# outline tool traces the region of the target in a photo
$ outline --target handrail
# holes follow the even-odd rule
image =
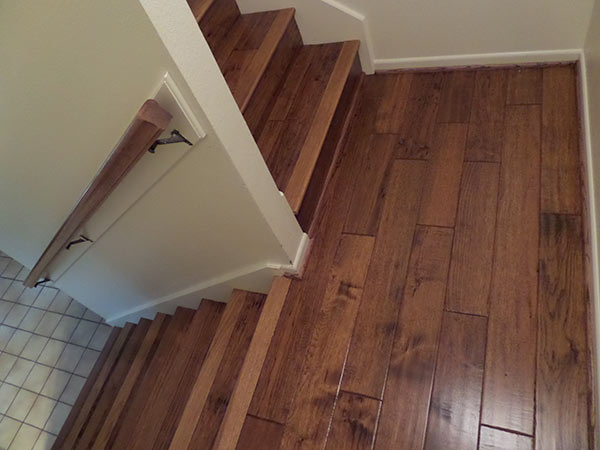
[[[23,283],[27,287],[33,287],[40,278],[45,275],[48,267],[60,251],[64,249],[72,237],[115,189],[121,181],[167,127],[172,117],[170,113],[165,110],[154,100],[149,100],[144,102],[127,130],[105,163],[85,191],[80,199],[36,263]]]

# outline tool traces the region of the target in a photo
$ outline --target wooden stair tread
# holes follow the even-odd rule
[[[358,52],[359,41],[349,41],[342,43],[316,45],[303,47],[291,64],[267,122],[258,140],[261,151],[278,186],[284,193],[294,212],[298,213],[322,148]]]
[[[220,34],[222,28],[218,28],[211,34],[206,35],[209,44],[234,97],[241,111],[244,112],[257,87],[288,28],[293,22],[294,12],[293,8],[242,15],[234,22],[225,35]],[[213,24],[204,24],[204,19],[200,24],[202,31],[206,28],[214,28]]]

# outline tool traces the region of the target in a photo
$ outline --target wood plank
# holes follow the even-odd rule
[[[296,214],[299,210],[322,147],[340,99],[358,50],[360,41],[346,41],[343,45],[318,107],[314,114],[314,118],[286,187],[284,193],[293,210]]]
[[[432,394],[430,411],[425,441],[425,449],[450,449],[465,450],[477,448],[485,352],[487,319],[481,317],[445,312],[440,339],[434,386]]]
[[[589,406],[588,401],[591,395],[591,390],[588,384],[588,354],[586,330],[585,326],[587,315],[583,261],[582,225],[580,217],[548,214],[542,214],[541,219],[538,339],[536,398],[536,448],[564,449],[571,448],[583,449],[590,448]]]
[[[423,448],[433,380],[439,336],[441,326],[447,277],[452,243],[452,230],[439,228],[417,226],[410,261],[409,269],[400,312],[384,394],[384,399],[375,447],[376,450]]]
[[[138,449],[148,449],[154,440],[153,450],[162,450],[168,448],[173,437],[189,396],[197,379],[202,366],[225,309],[225,304],[204,299],[195,314],[188,333],[186,335],[182,350],[180,354],[181,361],[177,360],[177,366],[173,368],[173,373],[179,373],[179,365],[183,362],[184,368],[179,377],[175,376],[171,378],[163,389],[159,392],[160,398],[155,402],[156,408],[152,408],[153,403],[148,401],[147,406],[152,414],[142,425],[141,432],[142,437],[139,441]],[[161,425],[155,425],[154,418],[157,408],[161,408],[162,421]],[[175,385],[175,390],[170,386]]]
[[[370,450],[373,446],[381,402],[377,400],[350,393],[341,392],[336,403],[335,413],[332,422],[327,442],[326,450],[352,449],[353,450]]]
[[[156,340],[160,338],[161,330],[167,316],[161,314],[157,314],[150,326],[133,360],[129,366],[129,369],[116,395],[112,400],[112,405],[108,411],[102,427],[93,443],[92,449],[96,450],[105,448],[116,424],[142,371],[152,353]]]
[[[475,81],[476,71],[471,71],[462,70],[458,71],[452,71],[444,73],[444,78],[437,117],[437,123],[468,123],[470,118]]]
[[[110,356],[119,353],[115,346],[119,342],[118,338],[124,334],[123,328],[114,327],[110,334],[98,359],[86,381],[80,393],[55,442],[55,448],[69,448],[65,442],[69,435],[79,435],[80,429],[74,428],[78,418],[81,417],[85,418],[88,414],[81,408],[88,402],[88,398],[93,391],[99,376],[105,366],[110,364],[114,358]],[[79,422],[79,426],[83,426],[83,422]],[[125,337],[120,341],[124,342]]]
[[[499,189],[499,198],[495,244],[495,259],[492,274],[487,352],[482,417],[483,424],[532,435],[533,429],[537,296],[537,284],[539,223],[540,115],[540,106],[509,106],[506,113],[505,134]]]
[[[446,308],[453,311],[487,316],[493,258],[499,176],[499,164],[493,163],[466,162],[464,166],[456,224],[446,304]]]
[[[485,426],[481,426],[480,433],[480,437],[479,450],[533,450],[533,440],[530,436],[521,435]]]
[[[112,444],[125,448],[133,448],[133,442],[139,440],[137,427],[152,420],[148,417],[144,422],[138,419],[144,415],[144,408],[148,402],[156,403],[153,392],[161,388],[164,381],[164,374],[171,366],[175,357],[179,352],[179,341],[189,325],[193,316],[193,309],[177,308],[176,312],[169,321],[169,325],[165,330],[144,376],[139,381],[138,386],[129,398],[126,410],[121,416],[113,434]]]
[[[323,448],[332,416],[339,384],[352,332],[351,324],[355,321],[373,248],[374,238],[369,236],[343,235],[339,242],[334,261],[329,274],[329,280],[311,340],[309,349],[282,439],[281,450]]]
[[[278,449],[281,441],[284,426],[278,423],[269,421],[248,415],[245,422],[236,450],[253,450]]]
[[[500,162],[501,158],[504,127],[504,118],[507,89],[507,70],[481,70],[476,73],[473,101],[471,112],[465,159],[472,161]]]
[[[517,68],[515,69],[510,69],[508,73],[507,98],[507,105],[542,104],[542,68]]]
[[[236,386],[230,400],[222,423],[212,449],[217,450],[235,449],[242,430],[249,407],[272,339],[292,280],[284,277],[276,277],[266,299],[251,342],[245,357]]]
[[[212,448],[222,425],[236,386],[241,375],[241,370],[257,325],[266,296],[258,293],[246,292],[246,297],[244,301],[244,307],[235,326],[235,330],[230,339],[208,395],[202,412],[197,423],[188,448],[202,450]]]
[[[415,73],[412,80],[409,97],[406,106],[400,129],[397,151],[397,158],[422,159],[428,159],[431,149],[436,118],[441,92],[443,73]]]
[[[221,0],[215,1],[213,0],[211,5],[207,8],[198,8],[199,12],[196,16],[203,34],[206,39],[209,46],[214,51],[220,43],[224,41],[241,14],[239,9],[235,0]],[[198,18],[201,13],[202,15]]]
[[[103,203],[167,127],[171,119],[170,113],[165,110],[154,100],[146,100],[140,108],[118,143],[82,195],[35,264],[23,283],[27,287],[32,288],[37,281],[47,275],[47,268],[58,254],[62,251],[75,233]]]
[[[468,124],[440,124],[436,126],[433,154],[429,162],[421,205],[418,220],[420,224],[453,227],[455,223],[463,166],[464,154],[468,129]]]
[[[234,290],[225,310],[216,333],[204,362],[188,398],[174,436],[169,447],[171,450],[188,448],[198,421],[206,403],[210,389],[221,364],[224,354],[244,306],[245,292]]]
[[[85,423],[83,430],[75,446],[76,449],[82,449],[91,448],[97,435],[98,435],[110,409],[114,398],[118,392],[127,374],[128,368],[134,359],[141,344],[150,327],[151,322],[143,318],[133,331],[111,373],[102,389],[101,394],[94,405],[93,409]]]
[[[543,68],[542,144],[541,171],[541,212],[573,214],[581,214],[581,190],[579,148],[579,134],[575,66],[559,66]]]
[[[390,357],[398,313],[399,303],[398,299],[402,295],[420,200],[426,163],[422,161],[395,160],[392,165],[372,261],[367,278],[342,383],[342,389],[376,398],[381,398]]]
[[[377,230],[384,200],[386,177],[389,173],[389,166],[393,155],[395,140],[394,135],[372,135],[369,142],[369,146],[361,177],[355,184],[349,211],[344,228],[345,232],[374,236]]]
[[[376,133],[388,134],[386,133],[399,134],[402,130],[402,123],[410,93],[413,75],[410,73],[401,73],[392,75],[377,75],[386,78],[386,91],[383,96],[383,100],[377,112],[377,116],[375,122],[375,129]]]

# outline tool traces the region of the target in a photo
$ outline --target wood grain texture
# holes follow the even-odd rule
[[[496,230],[495,259],[492,274],[485,380],[482,414],[482,423],[531,435],[533,430],[536,331],[537,309],[537,270],[539,230],[540,106],[511,106],[507,108],[499,192],[499,200]]]
[[[487,320],[485,318],[445,312],[439,345],[434,386],[432,394],[430,412],[425,441],[425,449],[448,449],[465,450],[477,448],[485,352]]]
[[[402,121],[397,148],[397,157],[413,159],[427,159],[431,151],[435,124],[441,93],[443,74],[439,73],[414,73],[412,79],[411,86]]]
[[[257,293],[246,292],[243,309],[240,314],[233,333],[232,333],[215,376],[202,411],[199,417],[188,448],[201,450],[213,448],[216,439],[226,414],[241,373],[242,368],[246,356],[264,304],[265,295]]]
[[[395,140],[394,135],[372,135],[370,141],[364,164],[361,178],[355,184],[350,207],[344,228],[344,232],[375,236],[379,223],[381,212],[385,197],[386,178],[389,173],[389,168],[393,155]]]
[[[319,156],[344,88],[357,54],[359,46],[359,41],[348,41],[343,44],[335,65],[330,75],[329,80],[318,107],[314,113],[314,118],[301,149],[286,187],[284,193],[293,211],[298,213]]]
[[[106,415],[104,422],[98,434],[93,442],[92,449],[97,450],[102,449],[106,447],[115,426],[141,373],[148,360],[152,355],[156,340],[160,337],[161,329],[166,318],[163,314],[157,314],[149,327],[133,360],[129,365],[128,370],[118,391],[112,400],[112,404]]]
[[[398,134],[402,132],[402,124],[410,93],[413,75],[409,73],[386,75],[381,76],[386,78],[383,99],[377,113],[375,124],[375,129],[376,133],[387,134],[387,133]]]
[[[479,450],[533,450],[533,439],[528,436],[520,435],[513,433],[484,426],[481,426],[480,433],[480,439]]]
[[[341,377],[352,332],[351,324],[355,321],[373,248],[374,238],[369,236],[343,235],[339,242],[335,257],[329,275],[329,280],[310,342],[302,373],[286,423],[280,450],[323,448],[333,412],[339,383]]]
[[[246,354],[235,389],[228,404],[227,409],[213,447],[214,450],[226,450],[235,449],[243,427],[246,417],[263,365],[272,338],[290,287],[291,279],[283,277],[276,277],[266,299],[251,342]]]
[[[373,448],[377,423],[381,402],[377,400],[350,393],[342,392],[338,397],[332,422],[327,441],[326,450],[338,450],[342,449],[353,450],[369,450]]]
[[[384,399],[375,448],[377,450],[423,448],[433,381],[439,336],[441,326],[447,277],[452,243],[452,230],[439,228],[418,226],[415,235],[404,293],[398,321],[384,394]]]
[[[536,398],[536,448],[545,449],[590,448],[588,419],[590,392],[588,382],[587,338],[585,325],[587,317],[583,260],[582,226],[580,217],[548,214],[542,214],[541,219],[538,340]]]
[[[421,161],[395,160],[392,165],[371,265],[368,274],[358,316],[342,382],[342,389],[376,398],[381,398],[391,351],[399,305],[398,299],[402,295],[420,200],[426,163]]]
[[[119,142],[110,154],[97,174],[93,179],[35,264],[23,283],[27,287],[33,287],[38,280],[47,275],[47,268],[54,259],[65,247],[75,233],[103,203],[151,146],[159,136],[167,127],[171,119],[171,115],[154,100],[147,100],[140,108]]]
[[[444,74],[444,78],[439,106],[438,108],[437,121],[440,123],[468,123],[470,118],[473,94],[475,83],[475,71],[452,71]]]
[[[576,79],[574,66],[560,66],[543,69],[542,143],[541,176],[541,212],[573,214],[581,214],[581,190],[579,148],[579,135],[576,84]]]
[[[428,163],[426,179],[418,220],[419,224],[453,227],[455,223],[461,180],[468,125],[462,124],[439,124],[436,128],[432,157]]]
[[[499,176],[499,165],[495,163],[472,163],[467,162],[464,166],[456,224],[451,266],[449,276],[446,308],[453,311],[487,316],[493,258]]]
[[[507,97],[507,105],[542,104],[542,68],[517,68],[509,70],[508,74]]]
[[[82,424],[80,417],[85,419],[86,413],[83,408],[85,404],[88,404],[90,395],[94,396],[94,386],[97,386],[97,381],[100,374],[106,370],[104,366],[112,364],[109,358],[113,359],[116,351],[117,355],[119,350],[114,350],[115,346],[119,342],[123,342],[124,338],[118,339],[122,336],[126,336],[129,332],[122,332],[123,328],[114,327],[110,334],[98,359],[86,381],[62,428],[53,445],[52,449],[71,448],[65,442],[68,436],[72,436],[80,432]],[[79,418],[80,423],[77,424]]]
[[[197,424],[205,405],[213,382],[221,364],[224,354],[244,306],[245,292],[236,290],[233,293],[223,314],[216,333],[204,362],[186,402],[186,404],[169,448],[173,450],[188,448]]]
[[[507,70],[483,70],[476,73],[472,107],[471,112],[465,158],[470,161],[478,161],[499,162],[501,158],[504,127],[504,117],[507,88]]]
[[[284,426],[280,424],[248,415],[246,419],[242,431],[236,450],[253,450],[278,449],[282,436]]]

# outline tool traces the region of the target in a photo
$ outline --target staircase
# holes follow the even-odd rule
[[[173,316],[158,314],[153,321],[143,319],[136,325],[129,323],[122,328],[115,328],[53,447],[57,449],[235,449],[237,444],[268,348],[291,281],[285,278],[276,278],[268,296],[245,291],[235,291],[227,305],[203,299],[198,310],[178,308]]]
[[[340,142],[349,121],[362,76],[358,55],[359,41],[303,46],[294,17],[294,9],[288,9],[241,15],[235,0],[189,0],[190,7],[243,114],[277,185],[284,194],[304,230],[309,232],[340,148]]]
[[[143,319],[136,325],[130,323],[115,329],[54,445],[54,449],[202,449],[225,450],[261,448],[254,438],[240,438],[254,391],[290,285],[290,278],[277,277],[268,295],[236,290],[227,305],[203,299],[197,311],[179,307],[171,317],[160,313],[151,321]],[[241,15],[235,0],[189,0],[189,4],[211,48],[235,99],[255,138],[270,172],[306,231],[310,234],[351,118],[362,79],[357,41],[304,46],[295,22],[293,9]]]

